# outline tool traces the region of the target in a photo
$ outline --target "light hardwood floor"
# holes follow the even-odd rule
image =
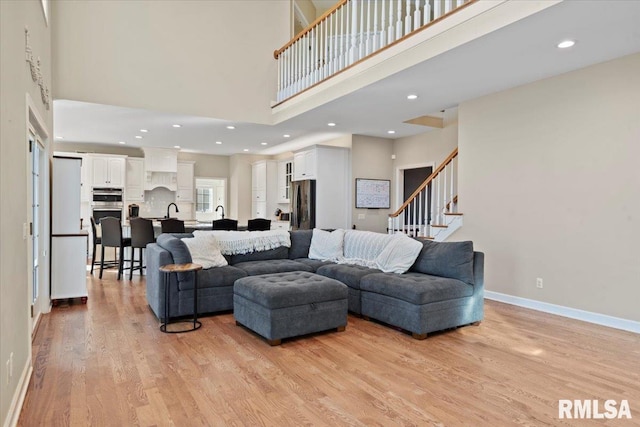
[[[444,332],[420,341],[387,326],[350,316],[346,331],[317,334],[284,342],[276,348],[242,327],[236,326],[231,313],[202,318],[203,328],[189,333],[172,335],[160,333],[158,321],[146,304],[144,279],[115,281],[115,273],[107,272],[103,281],[90,277],[88,304],[59,305],[43,318],[34,341],[34,370],[19,422],[21,426],[75,425],[152,426],[268,425],[279,426],[320,425],[444,425],[448,426],[567,425],[640,425],[640,335],[634,334],[488,301],[483,324]],[[632,420],[558,420],[558,399],[628,400],[632,413]]]

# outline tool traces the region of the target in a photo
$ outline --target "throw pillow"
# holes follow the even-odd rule
[[[469,284],[474,284],[473,263],[474,256],[473,245],[472,241],[456,242],[435,242],[427,240],[423,242],[423,247],[416,261],[410,270],[422,273],[438,276],[457,279]]]
[[[192,238],[186,238],[182,239],[189,250],[191,254],[192,262],[198,264],[202,265],[204,269],[215,267],[219,267],[228,265],[227,261],[221,253],[214,236],[208,235],[205,236],[199,236]]]
[[[338,261],[343,255],[343,250],[344,230],[338,229],[331,232],[325,231],[320,229],[314,228],[309,251],[308,258],[326,261]]]
[[[414,263],[421,251],[423,247],[422,243],[403,234],[394,234],[380,254],[376,257],[375,261],[376,267],[386,273],[394,273],[401,274],[407,271]]]

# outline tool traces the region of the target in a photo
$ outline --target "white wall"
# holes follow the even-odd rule
[[[28,190],[28,171],[27,118],[26,93],[32,98],[37,113],[41,116],[48,131],[52,132],[52,112],[43,106],[38,85],[32,81],[29,66],[25,60],[25,26],[29,28],[31,45],[35,57],[39,57],[42,76],[47,86],[51,89],[51,41],[50,28],[46,26],[40,1],[0,1],[0,38],[2,45],[0,52],[0,260],[0,423],[8,426],[12,403],[18,403],[21,376],[31,364],[31,323],[29,319],[29,287],[28,242],[22,235],[23,224],[28,222],[29,215]],[[13,352],[13,375],[8,381],[5,365],[10,356]],[[48,292],[41,291],[41,298],[48,298]],[[45,207],[48,219],[48,201]],[[43,284],[48,289],[48,280]]]
[[[352,166],[352,183],[353,187],[352,196],[352,224],[356,225],[356,229],[385,233],[387,232],[388,220],[388,215],[392,209],[355,209],[355,178],[390,179],[392,186],[394,181],[393,172],[393,162],[391,158],[394,145],[394,141],[390,139],[370,137],[359,135],[353,135],[351,152]]]
[[[291,7],[289,1],[269,0],[254,1],[242,0],[186,1],[52,1],[54,28],[53,36],[55,99],[66,99],[256,123],[271,123],[270,102],[276,98],[277,65],[272,52],[289,41]]]
[[[488,96],[461,104],[459,108],[460,192],[460,211],[465,214],[463,227],[452,237],[456,240],[470,239],[474,241],[475,248],[485,252],[485,285],[488,290],[632,320],[640,321],[640,174],[638,167],[640,156],[640,53]],[[536,289],[536,277],[544,278],[544,289]]]

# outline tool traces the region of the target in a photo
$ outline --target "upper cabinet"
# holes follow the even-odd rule
[[[194,202],[194,162],[177,162],[177,185],[176,202]]]
[[[276,208],[277,190],[277,170],[278,162],[271,160],[262,160],[252,164],[252,209],[251,218],[265,218],[275,220],[274,213]]]
[[[144,159],[140,158],[127,158],[126,163],[126,176],[125,197],[127,201],[144,201]]]
[[[120,188],[124,187],[125,181],[125,160],[126,156],[114,156],[92,155],[90,156],[91,164],[92,187],[113,187]]]
[[[277,203],[290,203],[290,197],[291,183],[293,176],[293,161],[291,158],[286,160],[282,160],[278,162],[278,171],[277,184],[278,188],[277,199]]]
[[[310,179],[316,179],[317,163],[316,149],[311,149],[303,151],[294,154],[293,169],[293,181],[296,181]]]

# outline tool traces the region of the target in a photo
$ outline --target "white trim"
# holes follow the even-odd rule
[[[485,298],[538,311],[557,315],[600,325],[617,329],[623,330],[640,334],[640,322],[587,311],[524,298],[496,292],[488,291],[485,290]]]
[[[17,425],[27,391],[31,376],[32,376],[33,368],[31,365],[31,359],[29,358],[22,372],[18,386],[11,402],[7,416],[4,423],[4,427],[15,427]]]

